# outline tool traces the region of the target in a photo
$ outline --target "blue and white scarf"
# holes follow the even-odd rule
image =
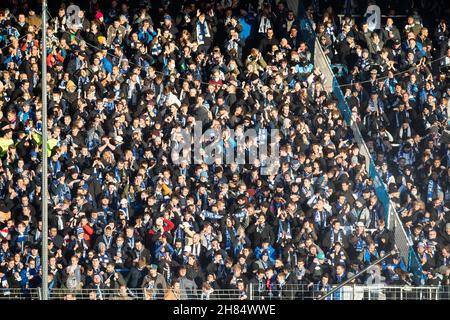
[[[197,21],[196,27],[196,31],[197,41],[199,45],[201,45],[205,44],[205,40],[206,38],[210,38],[211,36],[209,28],[207,23],[205,20],[202,24],[200,21]]]

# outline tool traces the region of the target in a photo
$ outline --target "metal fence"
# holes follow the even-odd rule
[[[323,81],[323,87],[326,92],[331,92],[333,87],[334,75],[330,65],[328,58],[324,53],[322,48],[316,36],[314,43],[314,67],[319,69],[324,76]]]
[[[450,295],[447,288],[442,287],[420,286],[421,287],[409,286],[359,285],[352,285],[348,284],[323,300],[446,300],[450,299]],[[297,286],[293,285],[281,292],[276,290],[270,294],[266,292],[259,293],[256,289],[252,300],[315,300],[331,290],[333,286],[319,289],[317,286]]]
[[[41,298],[40,293],[40,289],[38,288],[25,289],[17,288],[0,288],[0,300],[37,300]]]
[[[407,286],[403,287],[391,286],[345,286],[334,294],[333,300],[439,300],[440,287],[411,287]]]
[[[107,289],[103,288],[99,289],[91,288],[93,289],[80,289],[72,290],[61,288],[49,290],[49,300],[144,300],[145,295],[145,291],[141,288],[131,289],[127,289],[123,291],[119,289]]]
[[[121,290],[117,289],[81,289],[77,290],[61,289],[55,289],[49,290],[49,300],[168,300],[219,300],[223,301],[230,300],[240,300],[243,296],[244,300],[258,301],[265,300],[316,300],[334,287],[320,288],[316,285],[286,285],[281,288],[275,285],[269,290],[264,286],[260,288],[255,284],[249,284],[244,294],[236,289],[224,289],[207,292],[200,289],[194,290],[181,290],[175,293],[170,289],[149,289],[141,288]],[[324,300],[450,300],[450,286],[388,286],[376,285],[372,286],[360,285],[346,285]],[[27,289],[28,293],[21,289],[9,289],[1,288],[0,293],[0,300],[8,299],[25,300],[37,300],[42,298],[41,289]]]
[[[181,300],[239,300],[241,296],[240,291],[236,289],[219,289],[208,291],[200,289],[192,290],[181,290],[177,294],[173,292],[168,292],[168,290],[156,289],[144,289],[144,300],[157,300],[166,299],[170,296],[179,298]],[[246,299],[252,300],[252,286],[248,286],[249,290],[245,292]]]

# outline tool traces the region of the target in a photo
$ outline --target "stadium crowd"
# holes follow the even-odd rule
[[[347,14],[341,21],[336,14],[346,11],[342,1],[304,1],[305,19],[300,19],[296,1],[145,1],[91,0],[75,12],[53,0],[49,9],[46,57],[41,57],[41,28],[40,5],[32,1],[3,1],[0,16],[0,276],[1,288],[38,288],[41,284],[41,240],[49,240],[49,292],[58,288],[87,289],[98,299],[106,289],[120,289],[120,296],[127,297],[127,288],[148,288],[149,298],[185,299],[195,294],[208,297],[221,289],[237,289],[239,299],[247,299],[249,285],[253,285],[258,296],[273,299],[291,297],[297,291],[325,292],[394,249],[394,234],[386,228],[386,211],[377,196],[363,157],[339,111],[336,96],[324,89],[324,76],[315,65],[302,23],[309,19],[328,58],[339,71],[340,85],[409,235],[414,242],[424,273],[422,285],[450,284],[450,153],[444,132],[448,122],[450,48],[443,1],[430,8],[422,1],[402,23],[393,18],[384,19],[380,29],[370,30],[367,20]],[[170,150],[180,129],[193,127],[197,123],[223,130],[225,143],[236,144],[226,131],[267,128],[281,131],[279,170],[269,175],[260,174],[261,160],[243,165],[173,163]],[[41,96],[41,58],[48,66],[49,235],[42,235],[41,198],[42,105]],[[405,261],[394,255],[368,275],[358,278],[356,283],[412,284]],[[399,1],[379,1],[383,12],[393,17]],[[434,12],[437,21],[427,16],[427,25],[416,12]],[[362,14],[367,7],[366,1],[351,1]],[[154,289],[169,290],[165,295]]]

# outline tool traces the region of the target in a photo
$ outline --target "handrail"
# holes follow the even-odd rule
[[[322,300],[331,295],[335,292],[340,289],[348,283],[352,281],[357,278],[371,268],[376,265],[390,257],[398,253],[398,250],[392,250],[390,253],[379,259],[368,266],[353,276],[343,282],[325,294],[316,299],[317,300]]]
[[[411,299],[416,300],[450,300],[450,285],[432,285],[418,286],[382,283],[368,285],[351,283],[343,286],[332,296],[332,300],[359,300],[366,299],[407,300]],[[96,289],[75,289],[55,288],[50,290],[50,300],[163,300],[169,289],[162,289],[128,288],[126,293],[118,289],[102,289],[101,296]],[[266,286],[260,292],[254,283],[247,286],[247,300],[312,300],[317,297],[317,293],[311,284],[286,284],[281,288],[277,285],[272,287],[272,294]],[[240,300],[240,295],[237,289],[218,289],[208,294],[199,288],[193,291],[182,289],[181,300]],[[35,300],[42,296],[41,288],[22,289],[18,288],[0,288],[0,300],[8,299]],[[93,292],[97,294],[91,296]]]

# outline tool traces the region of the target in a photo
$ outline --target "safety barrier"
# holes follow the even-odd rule
[[[128,288],[123,291],[119,289],[99,288],[71,289],[61,288],[49,289],[49,300],[144,300],[145,294],[144,289],[140,288],[136,288],[132,289]]]
[[[40,293],[40,289],[38,288],[0,288],[0,300],[38,300],[41,298]]]
[[[245,294],[241,294],[238,289],[217,289],[213,290],[191,289],[192,290],[181,289],[178,293],[171,290],[171,291],[160,289],[144,289],[145,300],[155,300],[168,299],[170,296],[173,300],[174,297],[180,300],[240,300],[241,297],[245,297],[245,300],[252,300],[251,293],[250,291],[246,291]]]
[[[344,286],[323,300],[446,300],[450,299],[447,287],[429,286],[422,286],[418,287],[408,286],[363,285],[357,285],[353,284]],[[288,285],[282,290],[275,290],[270,293],[266,291],[254,295],[254,300],[316,300],[327,292],[331,291],[333,286],[320,287],[316,285],[311,286],[305,285],[298,286],[294,285]]]
[[[316,300],[325,293],[331,290],[333,286],[320,287],[316,285],[285,285],[281,287],[274,283],[270,289],[266,289],[265,282],[260,286],[253,283],[248,285],[244,292],[234,289],[224,289],[207,291],[202,289],[173,291],[172,289],[157,289],[139,288],[122,290],[118,289],[80,289],[76,290],[64,289],[49,289],[49,300],[219,300],[223,301],[230,300]],[[343,287],[324,300],[450,300],[450,286],[385,286],[380,284],[376,285],[362,285],[350,284]],[[26,292],[22,289],[12,289],[0,288],[0,300],[7,299],[36,300],[42,297],[40,288],[30,289]]]

